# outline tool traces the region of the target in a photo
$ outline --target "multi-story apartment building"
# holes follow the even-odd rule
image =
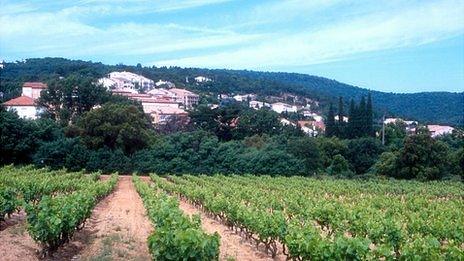
[[[168,91],[175,94],[176,101],[180,102],[184,107],[188,109],[192,108],[198,104],[199,100],[199,95],[184,89],[173,88]]]
[[[99,83],[109,89],[122,89],[126,88],[135,89],[142,89],[149,90],[153,89],[155,85],[154,81],[145,77],[131,72],[124,71],[122,72],[113,72],[109,73],[107,77],[99,79]]]

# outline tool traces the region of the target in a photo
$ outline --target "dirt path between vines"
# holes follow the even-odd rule
[[[114,192],[97,205],[92,214],[89,227],[93,234],[90,244],[86,245],[73,259],[82,260],[151,260],[147,244],[147,239],[153,228],[147,217],[142,201],[135,189],[130,176],[120,176],[118,184]]]
[[[76,232],[72,240],[63,246],[52,256],[44,260],[151,260],[147,245],[147,239],[153,228],[146,215],[144,206],[133,185],[130,176],[120,176],[118,185],[112,193],[97,204],[82,230]],[[21,212],[7,221],[0,233],[0,260],[39,260],[37,252],[41,249],[26,232],[25,212]]]
[[[200,214],[201,218],[202,227],[207,233],[212,234],[217,231],[221,237],[220,254],[220,260],[227,260],[231,258],[238,261],[247,260],[286,260],[286,257],[281,253],[279,254],[273,259],[263,251],[259,250],[252,244],[243,237],[239,235],[220,222],[208,216],[196,207],[185,201],[179,199],[179,207],[188,215]]]

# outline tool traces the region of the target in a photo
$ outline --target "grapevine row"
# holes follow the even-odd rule
[[[298,259],[383,258],[401,258],[419,256],[427,254],[454,259],[463,257],[463,203],[459,188],[451,194],[447,193],[443,200],[441,193],[427,194],[420,198],[416,188],[411,189],[405,185],[406,194],[393,193],[383,186],[375,195],[368,190],[375,191],[375,184],[369,184],[370,187],[360,189],[356,183],[347,184],[354,188],[351,193],[343,187],[336,186],[328,190],[320,186],[314,186],[314,179],[299,178],[242,177],[236,176],[197,177],[187,176],[182,178],[168,177],[173,183],[152,175],[152,177],[160,187],[171,192],[179,193],[200,207],[222,219],[233,228],[243,231],[249,238],[255,236],[256,241],[264,244],[275,254],[272,244],[278,241],[284,243],[289,258]],[[320,185],[331,186],[335,183],[326,181]],[[438,220],[430,220],[433,216]]]
[[[42,196],[38,203],[31,202],[26,204],[27,219],[28,225],[27,229],[32,238],[44,247],[44,254],[51,251],[55,250],[60,246],[69,241],[75,231],[83,226],[87,218],[90,217],[92,209],[100,199],[109,194],[114,188],[118,180],[118,174],[113,174],[108,181],[96,182],[92,184],[87,184],[86,188],[72,192],[73,193],[54,196],[46,195]]]
[[[143,181],[138,177],[134,175],[133,181],[137,191],[141,197],[150,219],[155,226],[155,230],[148,240],[148,244],[150,252],[155,260],[218,260],[219,254],[219,236],[216,232],[214,235],[207,235],[201,228],[200,218],[196,215],[191,218],[185,216],[178,206],[178,201],[163,192],[156,190]]]

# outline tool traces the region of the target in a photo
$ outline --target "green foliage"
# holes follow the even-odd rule
[[[376,163],[375,170],[377,174],[391,176],[391,177],[407,179],[434,180],[439,179],[449,174],[453,164],[450,160],[452,157],[449,147],[444,143],[431,138],[427,131],[422,129],[419,129],[416,134],[406,137],[404,141],[404,145],[398,152],[388,153],[384,153],[380,158],[379,162]]]
[[[14,188],[8,187],[0,186],[0,222],[4,220],[5,216],[13,213],[19,209],[21,203],[18,197],[18,193],[17,192]]]
[[[50,251],[54,251],[59,246],[69,241],[73,234],[79,227],[90,215],[92,209],[98,201],[98,199],[110,193],[116,184],[118,177],[114,174],[107,182],[96,182],[92,185],[84,189],[76,191],[68,195],[61,195],[53,197],[49,196],[43,196],[38,204],[27,204],[26,207],[28,227],[28,231],[32,238],[43,245],[45,250]]]
[[[149,185],[136,176],[133,176],[133,181],[137,190],[143,201],[148,213],[150,219],[156,227],[155,231],[148,239],[148,246],[154,260],[218,260],[219,256],[219,245],[220,243],[218,234],[210,235],[206,234],[201,228],[200,220],[198,216],[194,216],[192,219],[184,215],[182,211],[179,209],[177,200],[161,192],[157,192],[154,188],[150,188]]]
[[[108,103],[99,108],[93,110],[86,113],[83,117],[78,120],[77,125],[81,130],[81,139],[87,148],[95,150],[106,147],[112,149],[121,149],[125,154],[130,154],[147,147],[150,141],[152,133],[149,129],[150,124],[145,114],[136,107],[131,105],[117,104]]]
[[[353,99],[351,100],[348,120],[348,124],[343,121],[344,113],[343,100],[341,96],[339,100],[338,117],[338,121],[335,122],[334,118],[335,114],[333,110],[332,104],[330,105],[326,123],[326,137],[336,136],[340,138],[356,138],[370,136],[375,136],[373,125],[373,111],[372,104],[371,95],[369,92],[367,104],[364,96],[362,96],[361,101],[357,107]]]
[[[406,124],[403,122],[397,122],[395,123],[391,123],[386,125],[385,128],[385,144],[392,150],[396,150],[403,146],[403,141],[407,134],[406,131]]]
[[[206,173],[211,174],[219,172],[226,173],[246,173],[279,174],[285,175],[286,173],[297,174],[306,174],[306,169],[302,160],[298,159],[284,149],[269,143],[263,144],[263,147],[248,146],[241,142],[232,141],[226,142],[221,142],[214,136],[202,131],[187,133],[179,133],[167,136],[160,140],[149,149],[140,151],[134,154],[132,161],[134,165],[134,170],[145,173],[149,172],[164,173],[195,173],[202,174]]]
[[[132,172],[131,159],[123,153],[123,151],[119,149],[115,150],[111,150],[106,148],[103,148],[96,151],[90,151],[90,154],[88,156],[88,160],[85,166],[86,170],[91,171],[101,171],[104,173],[120,172],[121,173],[128,173]]]
[[[238,176],[234,175],[194,176],[187,175],[180,177],[169,176],[165,179],[154,175],[150,175],[157,189],[180,195],[216,218],[221,220],[232,230],[240,231],[244,237],[254,239],[258,248],[263,248],[272,255],[276,254],[276,241],[281,242],[288,259],[295,260],[426,260],[460,260],[464,253],[461,245],[464,241],[463,224],[462,184],[457,182],[429,182],[374,180],[319,179],[300,177]],[[448,204],[442,204],[445,198]]]
[[[78,60],[69,60],[61,58],[42,58],[38,59],[27,59],[23,62],[11,63],[6,63],[0,75],[0,91],[5,93],[6,100],[20,94],[19,89],[24,81],[44,81],[61,76],[66,78],[72,74],[82,75],[96,79],[112,71],[123,70],[137,73],[152,79],[168,79],[177,86],[190,88],[202,93],[255,93],[259,95],[279,95],[283,93],[291,93],[304,96],[321,101],[322,107],[327,108],[330,102],[335,102],[337,97],[353,98],[357,100],[371,93],[373,102],[380,111],[388,110],[393,114],[422,121],[449,124],[462,124],[462,104],[464,93],[430,92],[407,94],[399,94],[371,91],[324,78],[315,76],[293,73],[280,73],[237,70],[216,70],[193,68],[167,67],[142,67],[122,65],[104,65],[100,63],[87,62]],[[215,80],[213,81],[197,85],[193,83],[193,78],[199,75],[203,75]],[[187,76],[189,83],[184,82]]]
[[[266,108],[263,108],[258,110],[247,109],[238,115],[238,121],[237,128],[233,129],[233,133],[234,138],[238,139],[242,139],[249,136],[266,134],[271,135],[275,135],[281,133],[282,125],[279,120],[278,114]]]
[[[72,171],[76,171],[86,167],[85,166],[88,159],[88,152],[86,148],[80,144],[79,138],[64,138],[49,142],[46,142],[42,144],[34,155],[34,163],[38,166],[42,167],[47,166],[53,169],[59,169],[65,167]]]
[[[42,142],[51,141],[58,138],[62,135],[60,127],[52,121],[43,119],[34,121],[21,119],[14,113],[6,110],[2,107],[0,107],[0,158],[0,164],[17,163],[30,163],[33,155]]]
[[[333,175],[335,175],[352,176],[352,173],[349,168],[349,163],[342,155],[338,154],[334,156],[331,164],[327,169],[328,174]]]
[[[306,166],[306,169],[311,172],[314,173],[318,172],[323,166],[323,161],[320,149],[319,148],[316,139],[307,137],[300,138],[293,138],[289,140],[286,146],[287,151],[291,154],[295,156],[295,157],[304,161]]]
[[[369,138],[365,137],[367,138],[362,138],[350,140],[347,143],[348,150],[347,151],[346,156],[351,165],[353,170],[358,174],[362,174],[367,173],[370,167],[377,161],[379,156],[383,151],[383,147],[380,141],[374,138]]]
[[[39,99],[38,98],[38,103],[44,110],[44,114],[56,120],[65,126],[74,121],[85,112],[90,111],[94,106],[102,104],[109,99],[111,95],[104,87],[96,84],[94,78],[73,75],[64,79],[54,79],[48,82],[48,86],[47,89],[43,90]]]
[[[464,148],[462,148],[456,152],[456,160],[460,169],[461,172],[460,173],[461,176],[464,180]]]
[[[67,173],[63,170],[57,171],[50,171],[46,169],[35,169],[31,167],[15,168],[11,166],[0,168],[0,205],[0,219],[4,218],[6,214],[10,214],[24,205],[27,216],[27,229],[32,238],[43,246],[44,253],[52,251],[70,239],[73,234],[90,215],[92,208],[100,198],[110,193],[117,181],[117,175],[113,175],[110,179],[104,182],[99,182],[99,173],[94,173],[90,175],[83,175],[83,173]]]
[[[331,137],[336,135],[337,133],[337,126],[335,122],[335,115],[334,111],[333,106],[331,103],[330,105],[326,121],[326,127],[325,134],[327,137]]]
[[[335,137],[329,138],[324,138],[320,137],[322,138],[317,138],[316,140],[318,147],[321,152],[323,168],[326,168],[330,166],[335,155],[339,154],[343,156],[347,154],[348,147],[347,147],[346,143],[339,139]]]

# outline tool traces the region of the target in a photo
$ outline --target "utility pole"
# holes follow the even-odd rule
[[[382,145],[385,145],[385,112],[382,119]]]

